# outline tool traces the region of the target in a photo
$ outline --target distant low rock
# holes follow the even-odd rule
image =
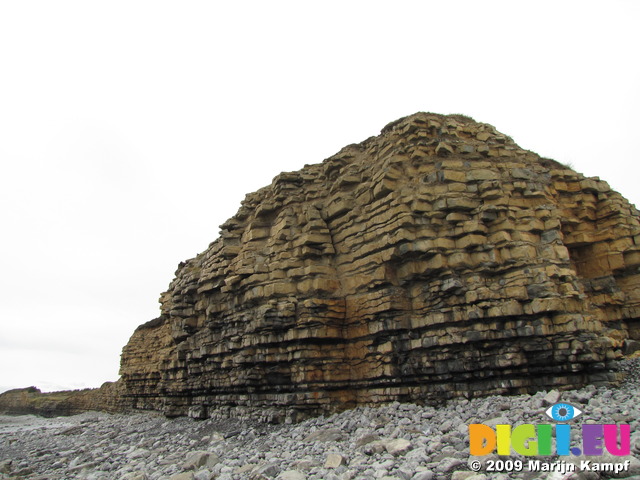
[[[98,389],[89,389],[43,393],[37,387],[32,387],[11,390],[0,394],[0,414],[9,414],[16,415],[33,414],[45,417],[66,416],[73,415],[88,411],[95,410],[110,412],[124,411],[128,409],[122,402],[122,397],[120,389],[122,383],[116,382],[106,382]]]

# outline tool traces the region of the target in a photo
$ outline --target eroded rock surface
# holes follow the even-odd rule
[[[161,295],[161,317],[138,328],[122,354],[121,374],[127,402],[135,408],[163,410],[168,415],[208,416],[210,411],[225,406],[283,406],[291,413],[316,413],[398,400],[416,402],[462,396],[515,393],[612,381],[607,363],[619,356],[625,339],[640,337],[640,224],[637,210],[599,178],[587,178],[558,163],[522,149],[492,127],[464,117],[418,113],[387,125],[378,136],[345,148],[322,163],[278,175],[269,186],[247,196],[236,215],[221,226],[220,236],[202,254],[181,264],[167,292]]]

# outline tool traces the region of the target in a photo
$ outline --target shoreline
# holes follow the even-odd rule
[[[558,399],[578,406],[585,413],[576,423],[628,423],[631,427],[631,456],[615,458],[604,457],[600,463],[591,458],[593,466],[608,461],[629,461],[628,468],[617,475],[640,475],[640,404],[640,358],[620,362],[627,379],[618,388],[587,386],[579,390],[540,392],[533,395],[493,396],[470,400],[454,399],[439,407],[394,403],[376,408],[359,407],[326,417],[322,416],[296,423],[275,425],[232,418],[197,420],[185,417],[169,419],[155,412],[116,414],[89,412],[74,416],[49,419],[31,416],[0,417],[0,479],[60,480],[74,478],[88,480],[237,480],[251,479],[270,480],[431,480],[565,478],[556,471],[545,472],[546,477],[531,476],[536,472],[488,472],[488,468],[505,458],[494,453],[481,457],[469,456],[468,424],[473,423],[497,424],[554,423],[544,415],[549,399]],[[560,462],[578,462],[586,460],[578,456],[527,457],[513,454],[508,458],[525,462],[537,459],[544,465]],[[480,461],[480,471],[471,470],[473,461]],[[572,442],[577,441],[578,429],[572,430]]]

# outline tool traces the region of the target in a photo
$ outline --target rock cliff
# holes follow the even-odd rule
[[[321,163],[276,176],[270,185],[246,197],[236,215],[222,225],[219,238],[197,257],[181,263],[167,292],[161,295],[161,316],[137,329],[123,350],[120,381],[126,404],[135,408],[163,410],[166,414],[206,417],[216,408],[277,406],[292,415],[327,412],[360,404],[377,404],[394,400],[422,402],[453,397],[513,393],[613,381],[617,376],[608,369],[627,339],[640,338],[640,225],[638,211],[603,181],[585,177],[556,162],[519,148],[510,138],[465,116],[419,113],[388,124],[378,136],[347,147]]]

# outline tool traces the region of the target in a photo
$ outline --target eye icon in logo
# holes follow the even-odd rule
[[[555,421],[563,422],[572,420],[582,414],[582,411],[576,407],[566,403],[558,403],[553,405],[546,410],[545,414]]]

